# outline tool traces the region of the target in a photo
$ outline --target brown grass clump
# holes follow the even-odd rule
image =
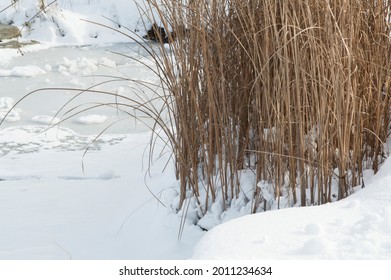
[[[331,188],[333,179],[338,181],[338,200],[350,194],[352,187],[361,184],[363,169],[370,167],[376,172],[385,155],[384,144],[388,136],[390,120],[391,43],[390,38],[391,1],[381,0],[332,1],[316,0],[297,1],[293,0],[244,0],[208,1],[148,0],[151,22],[161,22],[165,30],[172,30],[176,38],[169,48],[163,46],[159,68],[170,104],[175,136],[170,140],[174,150],[178,177],[181,183],[180,206],[190,191],[206,212],[220,190],[227,206],[240,192],[239,170],[254,169],[257,182],[266,181],[273,185],[276,201],[284,193],[291,195],[293,204],[308,205],[331,202]],[[263,201],[261,189],[254,185],[254,212]],[[207,193],[205,201],[199,201],[202,190]]]

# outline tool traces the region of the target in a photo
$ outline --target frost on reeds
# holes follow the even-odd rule
[[[265,182],[273,186],[274,198],[277,202],[284,196],[289,196],[293,204],[302,206],[326,203],[332,201],[332,186],[337,185],[337,199],[342,199],[351,193],[353,187],[361,184],[364,169],[371,168],[376,172],[387,153],[384,146],[389,130],[391,59],[390,27],[391,1],[357,0],[353,1],[337,0],[326,1],[322,0],[231,0],[219,1],[197,0],[149,0],[144,14],[149,14],[151,23],[158,22],[167,30],[171,30],[172,44],[161,47],[158,70],[165,89],[173,125],[170,139],[176,162],[177,174],[180,181],[180,208],[191,194],[204,214],[217,197],[223,197],[223,208],[227,210],[232,200],[241,193],[240,176],[241,170],[252,170],[256,177],[252,195],[254,212],[263,209],[264,196],[260,186]]]

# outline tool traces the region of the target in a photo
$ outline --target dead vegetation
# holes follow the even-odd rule
[[[161,21],[166,31],[186,28],[186,34],[178,33],[176,42],[167,49],[162,46],[159,64],[160,73],[171,108],[173,132],[171,140],[181,189],[181,206],[189,194],[195,198],[205,213],[220,191],[227,208],[232,199],[240,193],[239,171],[250,168],[256,174],[257,182],[266,181],[274,186],[274,194],[277,202],[282,195],[289,195],[294,203],[303,206],[330,202],[333,179],[338,185],[338,200],[348,196],[354,186],[360,185],[364,169],[371,168],[377,172],[381,163],[387,155],[384,147],[389,131],[391,56],[390,31],[391,1],[358,0],[354,1],[335,0],[331,1],[315,0],[298,1],[252,0],[204,1],[148,0],[151,22]],[[263,201],[262,192],[254,185],[254,213]],[[207,193],[204,201],[199,201],[201,192]]]

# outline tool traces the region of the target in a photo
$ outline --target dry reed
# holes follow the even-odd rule
[[[277,202],[283,194],[292,197],[292,204],[309,205],[326,203],[332,200],[332,181],[338,181],[338,200],[351,194],[352,187],[360,185],[364,168],[372,168],[376,173],[385,155],[384,146],[389,130],[391,60],[390,27],[391,8],[390,1],[358,0],[354,1],[294,0],[239,0],[211,1],[149,0],[143,13],[150,15],[150,22],[160,22],[165,29],[174,31],[169,39],[174,41],[169,48],[162,46],[158,70],[166,90],[167,100],[172,100],[170,113],[173,127],[171,142],[174,152],[178,177],[180,181],[180,203],[181,207],[189,193],[195,198],[205,214],[218,195],[222,195],[226,208],[240,192],[239,171],[251,168],[256,174],[257,182],[266,181],[274,186],[274,194]],[[264,202],[260,188],[254,185],[254,211]],[[206,193],[205,201],[199,201],[201,191]]]

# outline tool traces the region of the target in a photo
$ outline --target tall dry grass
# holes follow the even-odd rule
[[[289,193],[294,204],[306,205],[328,203],[331,199],[333,180],[338,182],[338,200],[350,194],[352,187],[361,184],[364,169],[371,168],[376,172],[385,156],[384,144],[389,134],[390,114],[391,43],[390,39],[391,1],[381,0],[331,0],[283,0],[238,0],[212,1],[148,0],[147,8],[142,12],[150,15],[150,22],[161,22],[165,28],[174,30],[169,52],[163,46],[159,68],[170,104],[175,136],[171,138],[181,190],[181,206],[190,192],[198,201],[202,188],[207,195],[204,201],[199,201],[205,212],[221,190],[226,206],[240,193],[239,170],[252,169],[256,174],[257,182],[266,181],[274,186],[274,194],[277,201],[283,193]],[[263,202],[262,190],[254,185],[254,212]]]

